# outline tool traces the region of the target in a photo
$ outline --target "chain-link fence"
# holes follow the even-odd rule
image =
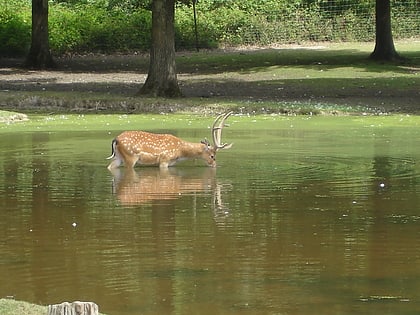
[[[375,39],[375,1],[371,0],[314,0],[291,4],[280,3],[271,11],[267,14],[258,14],[241,16],[242,12],[238,10],[221,17],[217,23],[225,26],[217,39],[217,43],[251,45],[283,44],[313,41],[371,41]],[[394,39],[420,38],[420,0],[391,0],[391,15]],[[205,8],[198,12],[198,35],[201,39],[203,46],[207,46],[204,40],[209,38],[209,29],[216,15],[220,14],[221,10],[212,12]]]
[[[280,44],[298,44],[304,42],[375,41],[375,0],[370,0],[199,0],[196,6],[197,23],[195,26],[191,1],[177,2],[176,13],[176,49],[214,48],[221,46],[255,45],[262,46]],[[120,6],[110,7],[106,5],[107,1],[92,1],[85,2],[77,1],[77,5],[56,1],[49,1],[49,36],[50,46],[54,54],[97,52],[110,53],[118,52],[145,51],[149,50],[151,41],[151,11],[146,8],[120,7],[124,1],[116,1]],[[29,0],[0,0],[0,55],[26,55],[29,49],[31,29],[31,5]],[[420,39],[420,0],[391,0],[392,27],[394,39]]]

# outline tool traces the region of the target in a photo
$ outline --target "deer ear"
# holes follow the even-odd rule
[[[205,146],[209,147],[211,146],[210,142],[206,139],[200,141],[201,143],[207,145]]]

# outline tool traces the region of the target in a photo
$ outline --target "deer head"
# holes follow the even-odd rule
[[[232,113],[232,112],[218,116],[214,122],[212,128],[213,145],[207,139],[198,143],[188,142],[169,134],[158,134],[141,131],[125,131],[115,138],[112,142],[112,155],[107,159],[114,159],[107,168],[111,170],[118,167],[124,163],[126,167],[133,168],[136,164],[151,165],[159,165],[160,168],[166,168],[175,164],[180,160],[189,159],[203,159],[209,166],[216,167],[216,154],[218,150],[231,148],[232,144],[223,144],[221,141],[222,131],[225,125],[225,121]]]

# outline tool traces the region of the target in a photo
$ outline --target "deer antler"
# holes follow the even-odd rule
[[[231,148],[233,144],[223,144],[221,141],[222,131],[225,125],[225,120],[234,112],[227,112],[229,113],[219,115],[215,120],[212,127],[212,132],[213,142],[215,150],[223,149],[227,149]]]

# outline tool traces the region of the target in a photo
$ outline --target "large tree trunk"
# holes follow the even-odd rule
[[[390,0],[376,0],[376,43],[375,48],[373,52],[370,56],[370,58],[380,61],[388,61],[397,60],[401,58],[396,51],[393,40],[391,26],[391,9]]]
[[[56,66],[51,55],[49,47],[48,18],[48,0],[32,0],[32,37],[30,50],[25,63],[25,66],[31,68],[41,69],[52,68]]]
[[[97,304],[90,302],[84,302],[76,301],[71,303],[68,302],[64,302],[60,304],[50,305],[48,307],[48,311],[47,315],[99,315]]]
[[[175,0],[153,0],[152,7],[152,42],[150,54],[150,61],[148,75],[145,83],[141,88],[138,94],[156,97],[178,97],[182,95],[177,80],[175,57],[175,28],[174,24],[175,8]]]

